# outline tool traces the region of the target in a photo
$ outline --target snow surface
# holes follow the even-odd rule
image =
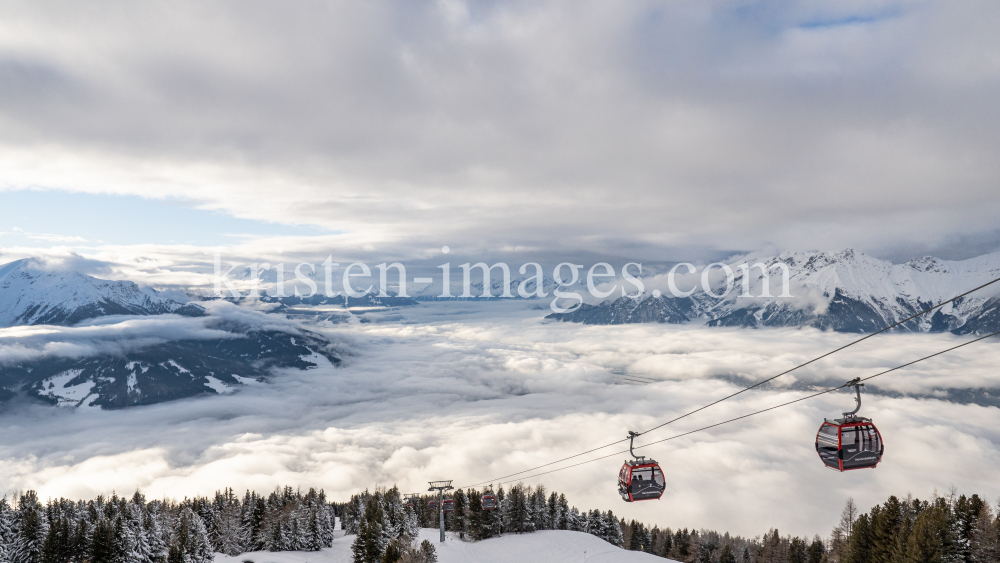
[[[162,296],[150,288],[142,289],[132,281],[112,281],[102,280],[73,271],[47,268],[44,263],[34,259],[23,259],[0,266],[0,327],[34,324],[67,318],[80,309],[98,311],[106,311],[108,303],[136,314],[155,314],[172,312],[180,308],[182,304]]]
[[[236,390],[227,385],[222,381],[214,377],[210,376],[206,376],[207,384],[205,384],[219,394],[225,394],[234,392]]]
[[[702,271],[687,275],[681,267],[674,283],[682,290],[697,289],[693,296],[695,315],[710,319],[717,319],[740,309],[764,306],[786,307],[792,310],[807,310],[814,314],[823,314],[837,294],[859,301],[882,315],[885,324],[891,324],[931,305],[941,302],[1000,277],[1000,252],[961,261],[949,261],[926,257],[898,264],[872,257],[853,249],[837,252],[788,252],[777,255],[748,254],[736,257],[726,262],[733,272],[732,286],[726,291],[727,277],[720,267],[713,268],[709,276],[715,297],[707,295],[701,287]],[[972,316],[978,314],[985,303],[1000,296],[1000,284],[995,284],[941,309],[942,313],[954,316],[960,320],[959,326]],[[645,278],[647,292],[656,287],[667,296],[670,288],[666,274]],[[782,266],[788,269],[789,296],[781,297],[783,281]],[[922,331],[930,328],[930,315],[919,319]],[[769,270],[765,275],[757,265],[762,264]],[[765,283],[770,297],[763,296]],[[766,312],[757,310],[758,319]],[[748,283],[749,293],[745,292],[744,283]]]
[[[457,534],[448,533],[445,544],[439,543],[439,531],[435,529],[421,529],[420,540],[427,539],[435,544],[439,563],[579,563],[587,562],[606,563],[676,562],[644,553],[623,550],[587,533],[567,531],[541,531],[522,535],[512,534],[477,542],[466,542],[458,539]],[[351,545],[355,536],[345,536],[334,540],[333,547],[317,552],[252,552],[233,557],[216,553],[215,563],[241,563],[245,561],[256,563],[348,563],[352,562]]]
[[[777,256],[763,257],[746,256],[730,263],[734,266],[743,263],[785,264],[789,269],[792,286],[817,290],[829,300],[838,288],[844,295],[873,304],[877,302],[887,303],[899,298],[909,301],[940,302],[1000,276],[1000,252],[985,255],[962,261],[948,261],[930,257],[915,259],[903,264],[896,264],[869,256],[852,249],[837,252],[784,253]],[[762,280],[759,269],[752,269],[751,274],[751,295],[760,295]],[[774,296],[780,293],[781,277],[775,268],[769,277],[771,292]],[[979,300],[1000,294],[1000,287],[991,287],[974,297]],[[743,293],[738,281],[731,295]]]
[[[48,378],[42,381],[42,389],[46,390],[46,394],[51,397],[57,399],[59,406],[78,406],[82,400],[86,399],[90,395],[92,390],[95,385],[94,381],[88,381],[74,385],[67,385],[70,381],[81,374],[83,370],[75,369],[63,372],[58,375]]]

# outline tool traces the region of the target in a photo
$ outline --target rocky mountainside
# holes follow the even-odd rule
[[[85,320],[112,315],[154,315],[172,313],[190,316],[204,315],[204,309],[196,304],[185,304],[166,298],[150,288],[141,288],[132,281],[107,281],[69,270],[52,269],[40,261],[28,258],[0,266],[0,327],[43,324],[71,326]]]
[[[162,343],[123,353],[108,353],[82,358],[51,358],[8,367],[0,370],[0,382],[10,398],[23,392],[57,406],[119,408],[156,403],[204,394],[227,394],[245,385],[264,382],[275,367],[311,369],[328,362],[335,365],[341,361],[325,350],[328,343],[315,335],[305,334],[293,335],[283,331],[255,331],[233,333],[231,337],[209,340],[184,340]]]
[[[850,249],[841,252],[787,253],[776,256],[745,256],[729,261],[736,275],[731,289],[726,291],[724,276],[712,284],[713,297],[700,290],[689,297],[671,297],[664,276],[647,280],[647,290],[664,285],[661,297],[643,296],[638,299],[622,298],[593,306],[584,305],[572,312],[548,315],[550,319],[591,324],[617,324],[641,322],[680,323],[698,321],[714,326],[761,327],[811,326],[837,331],[865,333],[881,329],[926,308],[1000,277],[1000,252],[962,261],[948,261],[927,257],[896,265]],[[971,333],[978,334],[1000,330],[1000,282],[900,327],[912,331]],[[782,275],[778,263],[788,268],[790,296],[781,297]],[[761,262],[770,269],[766,277],[759,268],[751,268],[747,277],[739,264]],[[761,297],[766,279],[772,297]],[[744,293],[745,282],[751,291]]]

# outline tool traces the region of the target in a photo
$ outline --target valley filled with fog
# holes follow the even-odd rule
[[[536,301],[430,302],[403,309],[344,312],[340,323],[302,321],[307,328],[331,338],[340,366],[316,359],[318,369],[282,369],[266,382],[246,384],[233,393],[121,409],[61,408],[10,400],[0,415],[0,478],[12,489],[36,488],[42,497],[86,498],[102,493],[128,494],[139,487],[150,497],[200,495],[228,486],[265,492],[281,484],[323,487],[332,499],[341,500],[362,489],[396,484],[405,492],[424,491],[427,480],[452,479],[461,487],[494,479],[624,438],[627,430],[643,430],[858,338],[854,335],[803,328],[746,329],[664,324],[589,326],[544,320],[548,308]],[[662,501],[624,505],[616,493],[617,473],[625,454],[526,480],[565,493],[580,508],[612,509],[620,516],[671,527],[708,527],[753,536],[775,525],[785,534],[828,534],[848,496],[867,507],[892,493],[926,498],[951,488],[996,497],[1000,489],[990,471],[1000,463],[1000,410],[956,398],[955,389],[988,393],[1000,354],[1000,343],[988,340],[873,380],[860,414],[873,418],[887,443],[879,469],[839,473],[824,468],[812,446],[820,421],[854,408],[849,392],[835,393],[640,450],[662,464],[668,481]],[[969,335],[885,334],[636,440],[637,446],[800,397],[809,389],[872,374],[969,340]],[[121,342],[123,331],[110,329],[116,318],[92,326],[0,328],[0,355],[31,349],[32,338],[45,340],[47,350],[80,345],[81,331],[90,331],[87,342]],[[128,335],[202,330],[197,319],[170,316],[129,319]],[[591,454],[595,457],[622,451],[619,445]],[[258,315],[285,324],[278,315]]]

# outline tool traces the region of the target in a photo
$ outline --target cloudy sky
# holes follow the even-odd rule
[[[9,255],[37,254],[53,247],[96,253],[95,247],[113,248],[115,257],[153,252],[139,243],[177,251],[258,242],[271,249],[277,236],[287,247],[416,259],[445,244],[468,253],[588,251],[644,259],[694,259],[745,250],[835,250],[851,246],[893,260],[926,254],[960,259],[1000,248],[996,93],[1000,82],[1000,5],[985,1],[954,5],[929,1],[517,2],[443,0],[436,2],[305,2],[292,6],[261,2],[141,3],[10,2],[0,8],[0,214],[0,250]]]

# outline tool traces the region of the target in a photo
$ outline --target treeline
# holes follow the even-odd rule
[[[596,510],[582,512],[569,504],[566,495],[547,491],[543,485],[534,487],[517,484],[506,490],[501,487],[494,492],[499,507],[493,510],[483,510],[481,497],[489,491],[457,490],[445,497],[455,502],[455,512],[445,514],[445,528],[473,542],[507,533],[528,533],[540,530],[569,530],[590,533],[618,546],[624,546],[623,525],[611,511],[603,512]],[[440,528],[440,511],[429,507],[430,503],[439,501],[437,495],[421,495],[413,498],[409,507],[397,488],[353,495],[348,503],[337,506],[345,532],[356,536],[353,545],[354,563],[432,563],[434,547],[428,542],[418,547],[415,542],[419,528]]]
[[[470,540],[482,540],[505,533],[527,533],[539,530],[571,530],[594,534],[614,545],[688,563],[1000,563],[1000,521],[990,505],[977,495],[941,497],[928,501],[892,497],[866,514],[859,514],[852,499],[848,501],[840,522],[829,539],[783,536],[774,528],[762,536],[747,538],[712,531],[650,527],[640,522],[618,520],[611,512],[582,511],[570,506],[564,494],[547,491],[544,486],[532,487],[519,484],[505,490],[501,488],[494,492],[499,507],[492,511],[482,510],[482,496],[488,491],[456,490],[447,497],[455,502],[455,511],[445,515],[446,529]],[[439,500],[434,494],[414,497],[409,508],[396,487],[353,496],[350,501],[338,507],[347,534],[356,534],[354,563],[421,563],[434,560],[420,554],[414,541],[418,527],[438,528],[439,511],[429,509],[429,503]]]
[[[909,497],[902,500],[894,496],[889,497],[883,504],[873,507],[868,514],[859,514],[853,500],[849,500],[841,516],[841,522],[833,531],[830,543],[830,562],[836,563],[1000,563],[1000,522],[990,503],[975,494],[969,497],[952,493],[947,497],[936,497],[927,502]]]
[[[229,489],[208,497],[147,501],[139,491],[130,498],[110,496],[87,501],[49,500],[43,503],[32,490],[0,500],[0,563],[210,563],[215,552],[236,555],[251,551],[316,551],[332,545],[337,514],[351,543],[354,563],[436,563],[435,547],[430,541],[417,542],[420,528],[438,528],[439,511],[429,509],[435,495],[419,495],[407,502],[396,487],[354,495],[347,503],[329,503],[322,491],[283,487],[265,496],[249,491],[241,497]],[[977,495],[936,497],[928,501],[894,496],[863,514],[850,499],[829,539],[783,536],[774,528],[762,536],[747,538],[712,531],[650,527],[640,522],[617,519],[611,511],[582,511],[570,505],[565,495],[547,489],[519,484],[492,492],[499,504],[495,510],[483,510],[482,500],[487,490],[457,490],[445,497],[454,501],[456,511],[445,514],[445,528],[472,542],[506,534],[551,530],[570,530],[592,534],[616,546],[689,563],[1000,563],[1000,520],[992,505]]]
[[[5,496],[0,502],[0,562],[21,563],[211,563],[215,552],[236,555],[248,551],[318,550],[333,544],[334,513],[323,492],[312,489],[305,493],[286,486],[264,497],[250,491],[241,499],[231,489],[215,493],[214,498],[198,497],[176,502],[168,500],[148,500],[138,491],[129,499],[115,495],[87,501],[74,501],[62,498],[41,503],[35,492],[29,491],[15,496],[12,506]]]
[[[782,535],[774,528],[762,537],[748,538],[707,530],[669,529],[649,528],[641,523],[620,521],[625,541],[625,549],[644,552],[678,561],[694,563],[828,563],[826,543],[818,536],[811,539]]]
[[[812,540],[781,536],[775,529],[762,538],[747,539],[703,530],[649,528],[640,522],[620,520],[610,511],[582,511],[570,505],[566,495],[547,490],[543,485],[534,487],[518,484],[506,489],[500,488],[493,492],[498,504],[495,510],[483,510],[482,498],[489,490],[455,490],[445,498],[455,501],[455,512],[445,514],[446,529],[472,541],[481,540],[507,533],[528,533],[540,530],[569,530],[592,534],[616,546],[686,562],[723,563],[827,563],[826,545],[818,536]],[[410,507],[394,486],[390,489],[352,496],[349,502],[337,507],[347,534],[354,534],[354,563],[424,563],[416,552],[414,540],[417,528],[438,528],[440,512],[428,506],[439,501],[437,495],[421,495],[410,499]]]
[[[749,539],[710,531],[667,530],[651,529],[638,522],[621,523],[626,549],[638,550],[688,563],[1000,563],[1000,519],[989,503],[977,495],[959,496],[953,492],[949,497],[936,497],[927,502],[909,497],[903,500],[893,496],[866,514],[860,514],[853,500],[849,500],[829,539],[782,536],[774,528],[763,536]]]

